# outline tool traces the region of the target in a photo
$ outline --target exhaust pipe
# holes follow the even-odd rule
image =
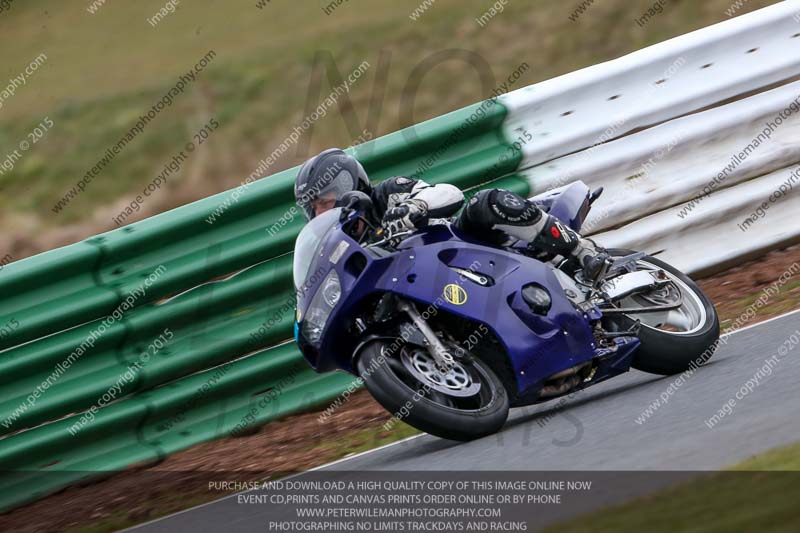
[[[585,362],[570,368],[566,369],[555,374],[548,378],[547,381],[556,380],[571,376],[578,373],[582,369],[591,364],[591,361],[587,361]]]
[[[581,370],[592,365],[591,360],[572,367],[568,368],[557,373],[548,378],[547,385],[543,386],[539,393],[540,397],[545,398],[562,395],[569,391],[580,384],[582,379],[578,374]]]
[[[547,385],[542,388],[539,396],[545,398],[555,396],[561,396],[581,383],[581,377],[574,375],[564,379],[560,384]]]

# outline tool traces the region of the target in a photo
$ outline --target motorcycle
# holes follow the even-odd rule
[[[350,192],[343,205],[314,218],[297,236],[292,274],[298,295],[294,337],[305,359],[318,372],[343,371],[360,377],[373,397],[395,417],[423,431],[447,439],[466,441],[494,433],[504,425],[511,407],[530,405],[561,397],[634,369],[662,375],[677,374],[709,359],[719,339],[719,319],[711,301],[689,277],[655,257],[626,250],[608,249],[610,257],[595,279],[587,279],[566,258],[532,250],[524,240],[500,248],[477,241],[446,221],[436,221],[417,231],[388,235],[385,229],[372,227],[364,215],[370,208],[369,196]],[[530,199],[574,231],[579,231],[601,189],[592,194],[585,184],[578,182]]]

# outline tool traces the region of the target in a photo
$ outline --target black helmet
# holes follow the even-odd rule
[[[333,148],[324,151],[305,162],[300,168],[295,181],[294,191],[297,204],[304,212],[307,219],[311,220],[315,215],[314,202],[319,198],[324,197],[339,201],[345,193],[356,190],[368,193],[370,189],[369,180],[363,167],[356,159],[337,148]]]

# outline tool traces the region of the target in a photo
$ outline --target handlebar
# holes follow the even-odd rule
[[[360,219],[369,227],[374,230],[376,235],[383,238],[378,241],[364,245],[365,248],[371,248],[383,246],[390,244],[400,238],[414,233],[414,230],[408,230],[395,233],[390,233],[386,228],[382,227],[375,230],[375,228],[363,215],[364,212],[363,205],[357,205],[352,200],[348,205],[344,206],[341,212],[339,220],[343,223],[356,219]],[[359,245],[367,233],[366,231],[359,240]]]
[[[387,233],[383,227],[376,232],[377,236],[386,235],[383,239],[374,243],[371,243],[365,246],[367,248],[378,247],[390,243],[396,239],[413,233],[413,231],[409,230],[401,232],[394,234]]]

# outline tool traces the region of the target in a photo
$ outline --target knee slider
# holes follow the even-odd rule
[[[542,215],[541,210],[534,204],[528,200],[510,191],[498,189],[493,189],[488,196],[488,207],[492,215],[493,221],[497,224],[526,225],[534,224],[539,221]]]

